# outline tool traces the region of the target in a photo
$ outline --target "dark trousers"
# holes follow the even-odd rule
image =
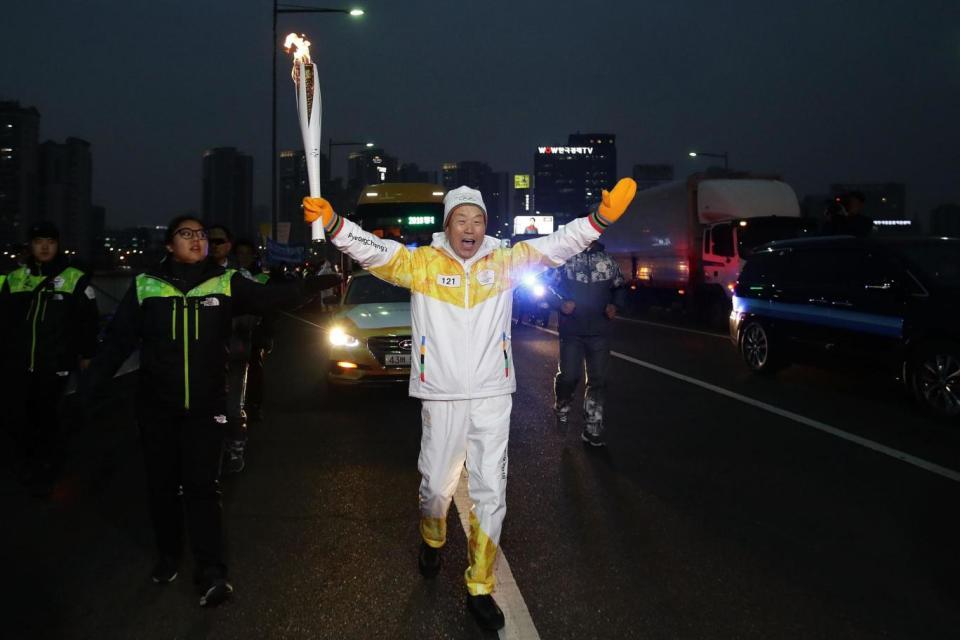
[[[227,432],[227,438],[234,440],[245,440],[247,431],[246,396],[248,388],[248,362],[245,353],[238,356],[231,356],[228,366],[228,385],[227,406],[229,425]]]
[[[24,414],[13,434],[22,455],[27,463],[47,466],[52,468],[61,464],[63,460],[63,448],[59,408],[69,376],[53,373],[28,372],[23,382],[21,402],[23,402]]]
[[[555,378],[556,409],[561,412],[568,412],[571,406],[573,393],[584,371],[584,361],[586,365],[586,376],[584,406],[584,419],[588,432],[599,436],[603,430],[603,408],[605,396],[607,374],[610,358],[609,340],[604,336],[562,336],[560,340],[560,352],[558,372]]]
[[[254,410],[259,410],[262,405],[263,393],[263,367],[265,350],[257,346],[253,346],[248,360],[247,381],[245,406],[249,407]]]
[[[194,558],[197,578],[207,580],[226,576],[226,566],[224,561],[221,495],[219,481],[224,425],[211,414],[169,417],[144,413],[139,420],[144,452],[150,508],[159,554],[176,561],[181,557],[185,531],[189,536]]]

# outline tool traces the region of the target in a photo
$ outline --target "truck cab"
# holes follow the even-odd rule
[[[798,217],[778,217],[774,216],[749,219],[735,219],[706,226],[703,231],[701,264],[702,268],[703,285],[717,289],[722,289],[728,299],[732,297],[735,285],[747,257],[754,248],[775,240],[789,239],[804,235],[813,228],[814,224]]]

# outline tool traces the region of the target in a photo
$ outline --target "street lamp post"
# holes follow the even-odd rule
[[[728,152],[714,153],[698,151],[690,151],[689,154],[690,157],[700,157],[698,156],[721,158],[724,160],[724,169],[728,170]]]
[[[358,17],[364,15],[364,11],[360,9],[350,9],[318,8],[287,4],[278,4],[278,0],[273,0],[272,23],[273,50],[272,57],[272,104],[271,169],[271,212],[272,236],[276,240],[279,218],[279,210],[277,180],[277,62],[278,45],[277,20],[279,14],[294,13],[338,13]]]

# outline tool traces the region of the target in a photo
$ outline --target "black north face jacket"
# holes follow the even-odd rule
[[[275,310],[296,308],[308,300],[303,280],[266,287],[239,274],[208,261],[195,265],[184,265],[165,260],[159,268],[137,276],[118,308],[108,328],[102,351],[96,357],[80,385],[81,398],[89,398],[113,375],[134,349],[140,349],[138,410],[179,414],[198,412],[224,414],[226,409],[227,375],[231,321],[234,316],[248,314],[261,315]]]
[[[76,371],[79,358],[91,358],[95,350],[98,327],[98,311],[88,272],[71,264],[62,255],[49,262],[40,264],[31,257],[24,266],[8,274],[0,292],[0,325],[3,329],[3,353],[12,373],[30,372],[45,373]]]

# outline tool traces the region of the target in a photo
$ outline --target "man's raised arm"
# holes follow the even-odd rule
[[[512,249],[511,261],[514,268],[541,266],[545,268],[558,266],[573,256],[583,251],[592,241],[597,240],[603,231],[622,216],[636,194],[637,186],[632,178],[622,178],[611,191],[603,190],[601,202],[595,211],[589,215],[572,221],[561,229],[549,235],[517,243]]]
[[[361,229],[358,225],[336,213],[328,201],[323,198],[314,198],[308,197],[303,200],[305,222],[310,223],[316,220],[322,220],[328,239],[339,249],[358,262],[372,274],[386,281],[401,287],[410,288],[412,279],[411,274],[412,255],[406,247],[396,241],[380,238]]]

